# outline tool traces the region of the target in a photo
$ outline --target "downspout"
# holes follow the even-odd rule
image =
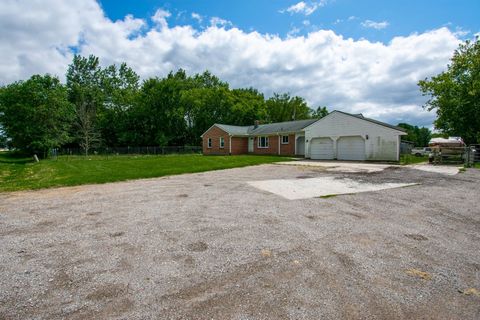
[[[280,150],[281,146],[280,141],[280,135],[281,134],[277,133],[278,137],[278,155],[281,155],[281,151]]]
[[[233,136],[229,135],[229,155],[233,154],[232,153],[232,137]]]

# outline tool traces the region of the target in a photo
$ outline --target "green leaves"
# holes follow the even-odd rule
[[[71,122],[74,116],[74,110],[72,106],[68,101],[66,88],[59,82],[58,78],[47,75],[43,76],[37,75],[33,75],[29,80],[16,82],[5,87],[0,92],[0,123],[6,136],[10,138],[12,147],[31,152],[43,154],[51,148],[59,147],[72,140],[69,132]]]
[[[422,93],[430,97],[424,107],[428,110],[436,110],[437,114],[437,118],[435,122],[435,127],[448,135],[457,136],[461,136],[466,143],[471,143],[480,142],[480,42],[478,38],[473,41],[467,41],[459,46],[455,52],[450,64],[445,71],[429,79],[422,80],[418,84]]]

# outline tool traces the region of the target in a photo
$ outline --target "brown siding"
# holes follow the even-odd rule
[[[228,133],[217,127],[213,125],[208,131],[204,133],[203,138],[203,153],[207,155],[216,154],[220,154],[229,155],[229,137]],[[220,137],[224,137],[224,148],[220,148]],[[208,149],[208,138],[212,138],[212,147]]]
[[[281,145],[280,146],[280,154],[283,155],[294,155],[295,153],[295,135],[293,134],[291,134],[287,136],[289,136],[289,140],[288,144],[281,144],[282,140],[280,140]],[[282,139],[282,137],[279,138]]]
[[[272,136],[268,136],[269,138],[269,147],[267,148],[258,148],[258,135],[254,140],[254,153],[257,154],[278,154],[278,136],[274,135]]]

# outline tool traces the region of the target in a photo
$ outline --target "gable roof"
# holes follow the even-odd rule
[[[311,124],[317,121],[319,119],[309,119],[305,120],[301,120],[282,122],[266,124],[261,124],[256,127],[252,125],[250,126],[239,126],[220,124],[215,124],[211,127],[215,126],[232,135],[241,135],[245,136],[252,135],[261,135],[283,133],[291,133],[300,131]]]
[[[406,132],[406,130],[400,127],[395,126],[376,120],[364,117],[362,114],[352,114],[342,111],[334,110],[322,119],[312,119],[282,122],[266,124],[261,124],[256,127],[252,125],[250,126],[240,126],[220,124],[214,124],[206,131],[215,126],[221,129],[231,135],[241,136],[258,135],[264,135],[282,133],[291,133],[301,131],[316,122],[325,118],[334,113],[338,113],[350,116],[392,129],[397,131]],[[202,133],[201,137],[203,137]]]
[[[352,114],[345,112],[337,110],[335,110],[331,112],[326,116],[318,120],[322,120],[326,118],[330,115],[336,113],[338,113],[353,117],[373,123],[379,125],[395,130],[400,131],[405,133],[406,131],[405,129],[397,126],[391,125],[387,123],[379,121],[374,119],[368,118],[363,116],[363,114]]]
[[[305,120],[301,120],[282,122],[277,123],[263,124],[257,126],[259,127],[250,126],[247,134],[259,135],[263,134],[280,133],[289,133],[296,132],[300,131],[306,127],[317,121],[319,119],[309,119]]]

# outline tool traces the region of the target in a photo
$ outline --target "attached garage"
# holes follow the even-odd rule
[[[351,160],[362,161],[366,160],[383,161],[398,161],[400,153],[400,141],[401,136],[406,134],[403,129],[375,120],[363,117],[360,113],[356,115],[338,111],[333,111],[328,115],[311,124],[305,128],[305,158],[330,160],[334,159],[343,160]]]
[[[320,137],[318,138],[313,138],[310,142],[310,159],[327,160],[331,160],[335,158],[334,148],[333,141],[331,138]]]
[[[361,161],[366,160],[365,153],[365,140],[360,136],[349,136],[345,137],[339,137],[337,141],[337,160],[359,160]]]

